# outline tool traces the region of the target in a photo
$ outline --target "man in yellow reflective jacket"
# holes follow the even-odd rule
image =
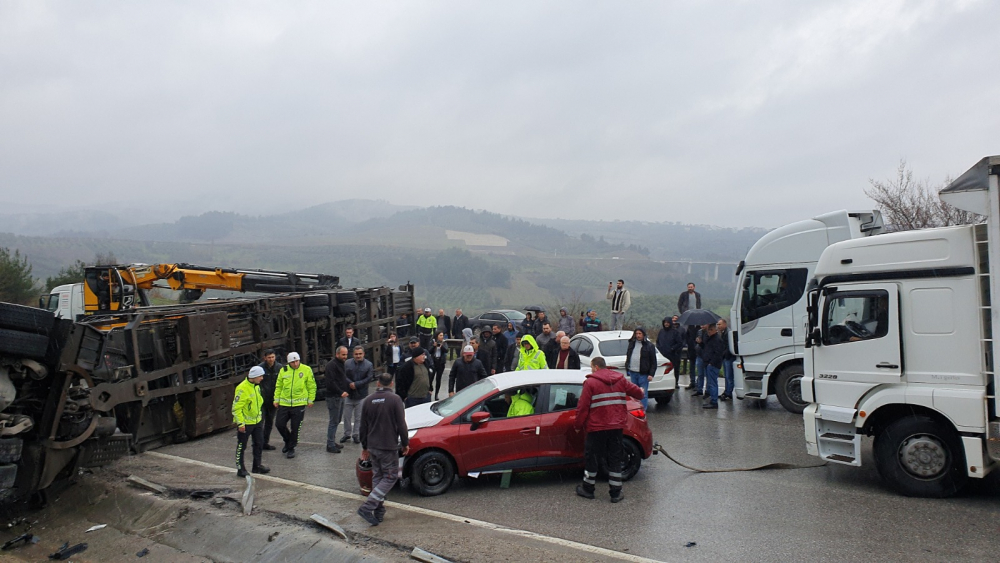
[[[534,414],[534,408],[533,404],[534,396],[525,390],[519,390],[509,396],[509,407],[507,417],[513,417],[530,415]]]
[[[274,395],[274,406],[278,408],[275,425],[284,442],[283,452],[289,459],[295,457],[295,448],[298,442],[306,408],[313,405],[316,393],[316,383],[310,366],[301,363],[299,354],[295,352],[290,352],[287,357],[288,364],[279,372]]]
[[[262,420],[262,407],[264,402],[260,388],[260,384],[264,377],[265,371],[261,366],[255,366],[250,369],[247,379],[236,386],[232,410],[234,421],[238,425],[236,459],[237,475],[244,478],[247,474],[244,461],[248,439],[253,436],[253,462],[251,472],[265,474],[271,470],[262,464],[263,429]]]
[[[417,318],[416,325],[416,331],[419,338],[420,346],[425,349],[429,349],[432,340],[437,330],[437,319],[432,314],[430,308],[425,308],[422,315]]]
[[[521,337],[521,354],[515,371],[538,369],[547,369],[547,364],[544,352],[540,350],[533,336],[526,334]]]

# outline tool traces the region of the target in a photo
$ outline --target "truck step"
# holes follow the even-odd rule
[[[820,438],[825,439],[841,440],[848,442],[853,442],[854,438],[854,435],[840,433],[828,432],[821,435],[820,434]]]
[[[826,459],[833,461],[852,464],[855,462],[855,458],[849,456],[837,454],[826,455]]]

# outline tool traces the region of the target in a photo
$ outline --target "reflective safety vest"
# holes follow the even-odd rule
[[[532,403],[533,397],[530,393],[521,392],[514,395],[511,399],[511,403],[507,415],[509,417],[524,416],[534,414],[534,407]]]
[[[416,322],[419,332],[423,334],[432,334],[437,327],[437,319],[432,314],[431,316],[421,315]]]
[[[304,406],[315,401],[316,389],[316,384],[312,370],[308,365],[300,364],[299,368],[294,370],[288,364],[279,372],[275,388],[274,399],[281,406],[291,407]]]
[[[259,385],[253,383],[248,379],[244,379],[235,389],[235,393],[232,408],[234,420],[239,426],[257,424],[261,422],[262,418],[261,410],[263,399]]]

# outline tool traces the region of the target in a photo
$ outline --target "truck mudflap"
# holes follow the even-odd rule
[[[853,409],[823,405],[810,404],[803,413],[808,452],[830,462],[854,466],[861,466],[861,436],[857,431],[854,420],[857,411]]]
[[[987,450],[988,456],[995,461],[1000,461],[1000,421],[993,421],[988,424]]]

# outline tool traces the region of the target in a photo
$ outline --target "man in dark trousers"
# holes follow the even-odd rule
[[[312,406],[315,400],[316,392],[316,383],[311,367],[301,363],[299,354],[291,351],[287,356],[287,365],[283,367],[279,373],[276,384],[273,405],[278,408],[275,420],[275,427],[283,438],[284,444],[282,451],[290,459],[295,457],[295,452],[304,419],[305,409]]]
[[[265,374],[264,370],[259,366],[254,366],[250,370],[246,379],[236,387],[232,409],[234,421],[237,425],[237,435],[238,441],[236,455],[237,477],[247,477],[247,472],[245,466],[245,452],[249,438],[253,438],[252,458],[253,457],[252,473],[267,474],[270,470],[262,462],[263,429],[261,424],[262,416],[262,408],[265,403],[261,394],[260,386]]]
[[[485,366],[489,375],[493,375],[497,373],[497,361],[501,352],[497,349],[496,344],[493,338],[492,326],[488,325],[484,325],[480,334],[480,344],[479,348],[484,351],[490,358],[490,366]]]
[[[340,442],[344,443],[352,439],[355,444],[360,443],[359,433],[361,412],[361,404],[369,393],[369,385],[374,378],[373,364],[365,358],[364,348],[359,344],[351,351],[352,357],[345,362],[344,366],[349,388],[347,397],[344,401],[343,417],[344,431]]]
[[[493,339],[495,344],[496,354],[495,373],[501,373],[504,371],[507,364],[507,354],[510,344],[502,331],[500,325],[493,325],[492,329]]]
[[[680,294],[677,305],[679,314],[682,314],[688,310],[695,309],[701,309],[701,297],[700,293],[696,292],[694,283],[688,283],[686,291]]]
[[[264,370],[264,376],[260,388],[262,396],[264,400],[263,411],[263,450],[276,450],[275,446],[269,444],[270,438],[274,423],[277,408],[273,405],[274,399],[274,392],[278,374],[284,366],[276,360],[276,352],[272,349],[266,349],[263,355],[263,361],[259,366]]]
[[[455,315],[452,319],[451,326],[451,338],[458,339],[463,339],[463,330],[470,327],[470,322],[468,317],[464,315],[461,309],[456,309]],[[454,347],[450,350],[454,351],[459,347]]]
[[[679,389],[680,355],[684,345],[684,338],[679,329],[674,326],[672,319],[668,316],[662,320],[662,327],[657,336],[656,347],[660,354],[667,358],[671,362],[676,384]]]
[[[462,357],[453,363],[449,376],[449,390],[448,397],[452,396],[459,391],[481,379],[485,379],[487,374],[481,361],[475,357],[475,349],[470,345],[466,345],[463,350]]]
[[[702,358],[704,362],[704,371],[706,383],[706,401],[702,406],[706,409],[718,409],[718,376],[728,346],[719,338],[717,325],[713,323],[706,326],[703,333],[702,352]]]
[[[555,369],[570,369],[572,370],[581,369],[581,364],[579,354],[570,347],[570,338],[567,336],[561,336],[559,349],[550,368]]]
[[[592,373],[586,377],[578,403],[574,427],[576,431],[586,430],[585,451],[585,469],[583,483],[577,486],[576,492],[579,496],[594,500],[597,473],[602,459],[608,469],[608,478],[611,502],[616,503],[624,499],[622,491],[622,474],[624,459],[622,441],[623,431],[628,421],[627,398],[642,399],[644,395],[642,389],[628,381],[622,374],[606,368],[604,357],[595,357],[591,362]]]
[[[646,337],[645,328],[637,327],[629,340],[626,355],[626,372],[632,383],[640,387],[643,391],[642,406],[644,411],[648,409],[648,387],[654,376],[657,366],[657,359],[655,346]]]
[[[399,456],[408,454],[408,432],[403,401],[392,390],[393,377],[389,374],[381,374],[378,379],[377,390],[366,398],[362,405],[362,416],[360,431],[362,450],[361,459],[371,461],[373,475],[372,480],[372,489],[366,500],[358,510],[358,514],[371,525],[375,526],[384,520],[385,513],[384,502],[386,496],[398,480],[399,468]]]
[[[446,315],[444,309],[439,309],[436,317],[437,321],[437,331],[442,332],[445,336],[445,338],[451,338],[452,318]]]
[[[345,400],[349,395],[350,385],[346,375],[346,368],[345,363],[348,357],[348,349],[344,346],[339,346],[336,350],[335,357],[325,366],[325,373],[326,395],[325,400],[329,414],[326,449],[327,453],[341,453],[342,447],[336,441],[337,428],[341,420]]]

